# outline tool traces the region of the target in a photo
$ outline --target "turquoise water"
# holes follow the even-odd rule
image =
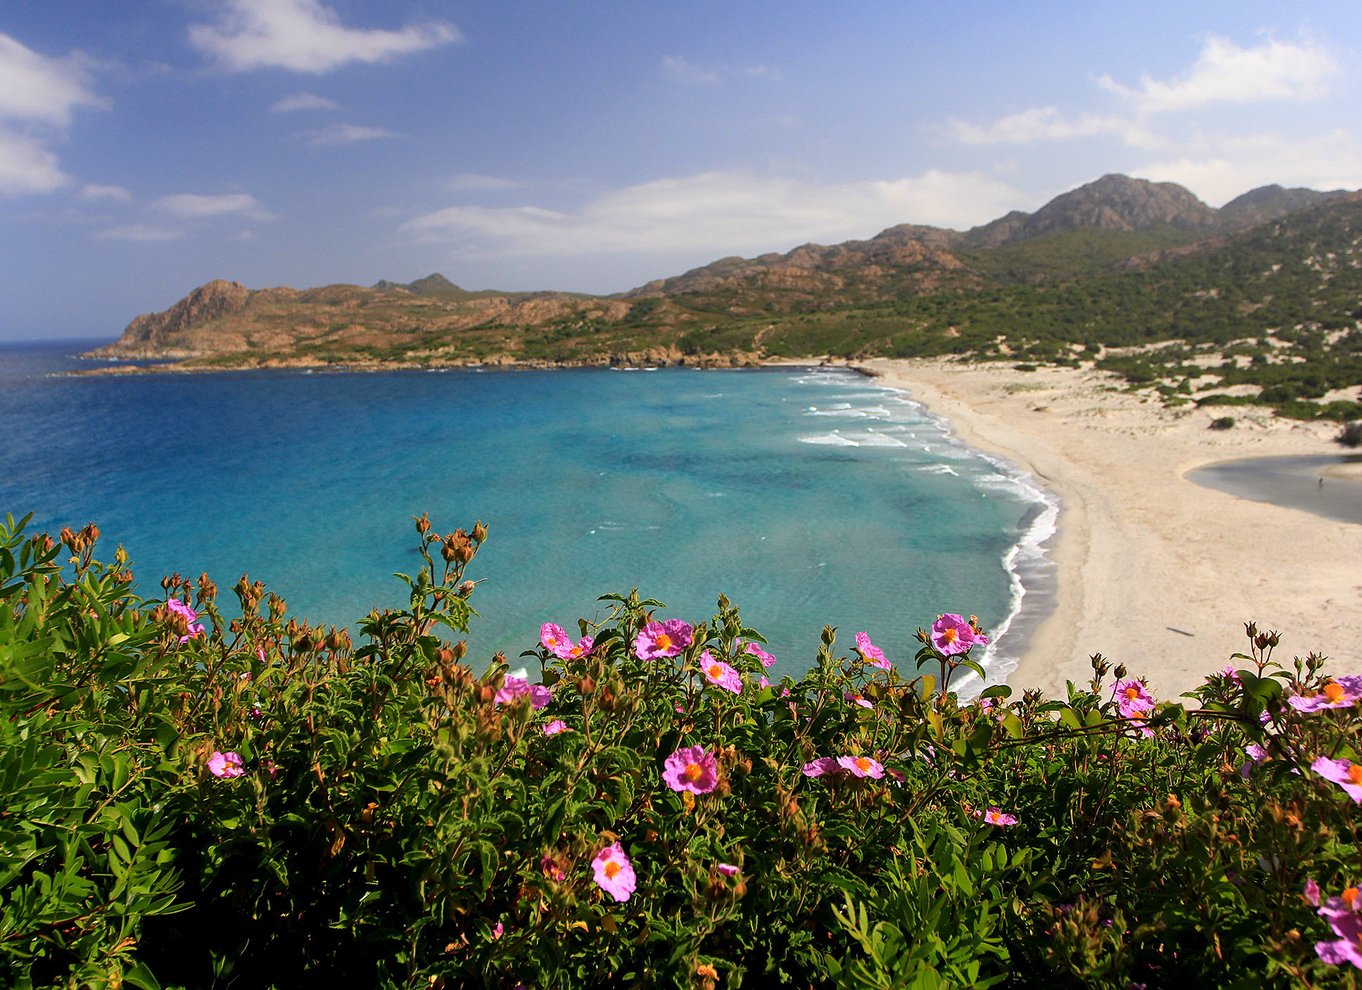
[[[53,372],[81,366],[67,346],[0,348],[0,511],[34,512],[36,529],[98,523],[109,556],[117,542],[129,549],[144,597],[158,597],[161,574],[207,572],[226,589],[245,571],[287,599],[292,613],[328,623],[351,624],[373,607],[399,604],[402,589],[390,574],[417,566],[412,517],[426,511],[439,532],[485,520],[491,535],[468,575],[483,580],[473,600],[481,616],[470,639],[473,660],[500,649],[512,656],[535,643],[540,623],[603,615],[597,595],[634,588],[669,605],[667,616],[698,620],[711,614],[719,591],[741,605],[746,622],[768,637],[782,673],[799,673],[812,662],[823,624],[838,626],[845,647],[862,628],[904,669],[916,648],[913,632],[944,610],[977,614],[989,631],[1007,630],[1053,523],[1053,504],[999,464],[961,446],[905,396],[849,371],[819,369],[329,373],[284,372],[68,377]],[[989,663],[1005,671],[1017,644],[1016,632],[1000,636]]]

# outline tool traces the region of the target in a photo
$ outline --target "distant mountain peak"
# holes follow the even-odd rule
[[[1213,230],[1217,225],[1217,213],[1181,185],[1169,182],[1156,182],[1112,173],[1055,197],[1033,214],[1015,212],[969,232],[968,240],[974,247],[993,247],[1054,232],[1088,228],[1123,230],[1144,230],[1159,227],[1169,227],[1188,230]]]
[[[406,290],[418,295],[431,296],[462,295],[466,291],[439,273],[433,273],[425,277],[408,283],[397,283],[386,280],[381,280],[374,284],[373,288],[382,291],[391,291],[397,289]]]

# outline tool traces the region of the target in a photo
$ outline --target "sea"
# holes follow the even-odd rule
[[[1028,476],[959,442],[910,396],[848,369],[779,367],[754,370],[639,369],[322,371],[283,370],[79,376],[103,365],[76,356],[99,341],[0,346],[0,513],[31,514],[30,532],[97,524],[104,560],[121,544],[128,550],[143,599],[159,599],[163,574],[208,575],[226,591],[244,572],[286,599],[291,614],[315,623],[354,626],[370,609],[401,606],[405,593],[394,572],[414,572],[419,562],[414,518],[425,512],[439,533],[483,521],[490,535],[466,576],[478,580],[469,659],[479,671],[500,650],[512,660],[536,644],[540,623],[603,619],[610,608],[598,596],[633,590],[666,604],[662,616],[696,622],[712,616],[720,592],[740,606],[745,624],[766,637],[781,674],[800,675],[814,663],[824,625],[835,627],[842,652],[865,630],[907,676],[914,674],[915,632],[944,612],[976,614],[994,640],[983,657],[992,682],[1006,677],[1053,597],[1053,568],[1044,551],[1055,530],[1058,503]]]

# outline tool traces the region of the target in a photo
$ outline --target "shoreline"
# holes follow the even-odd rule
[[[1209,430],[1212,413],[1173,408],[1119,387],[1111,375],[1084,369],[1046,368],[1020,374],[1005,363],[971,364],[934,358],[866,361],[860,367],[884,384],[902,389],[929,412],[946,420],[957,439],[1014,465],[1060,499],[1059,523],[1048,547],[1057,575],[1052,610],[1029,632],[1016,668],[1004,677],[1015,689],[1039,688],[1047,697],[1064,697],[1066,680],[1082,684],[1091,679],[1090,655],[1098,652],[1148,681],[1158,697],[1169,698],[1195,687],[1245,649],[1244,622],[1282,633],[1279,661],[1317,651],[1331,657],[1334,669],[1349,670],[1362,643],[1362,526],[1274,504],[1242,498],[1196,484],[1185,476],[1197,467],[1243,458],[1339,453],[1331,438],[1337,425],[1289,421],[1248,408],[1231,430]]]

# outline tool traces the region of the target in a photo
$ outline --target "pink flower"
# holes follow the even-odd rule
[[[491,931],[491,935],[493,939],[500,939],[504,933],[504,925],[502,922],[498,921]]]
[[[719,863],[717,867],[718,872],[725,876],[730,877],[735,876],[739,871],[739,867],[733,864]]]
[[[1238,685],[1242,683],[1240,678],[1235,668],[1231,665],[1226,665],[1219,674],[1226,682]]]
[[[864,778],[868,777],[878,779],[884,776],[884,768],[879,762],[871,758],[863,756],[854,757],[847,755],[836,758],[836,762],[842,769],[859,778]]]
[[[771,654],[767,652],[759,645],[755,642],[749,641],[744,644],[743,651],[758,658],[764,667],[768,668],[775,664],[776,658]]]
[[[883,652],[871,642],[866,632],[862,631],[855,634],[856,650],[859,651],[867,664],[886,670],[892,669],[892,665]]]
[[[235,752],[230,751],[224,752],[214,751],[210,757],[207,764],[210,773],[214,776],[220,778],[234,778],[242,776],[245,772],[242,758]]]
[[[931,640],[933,647],[940,653],[947,656],[968,652],[975,644],[985,645],[990,641],[977,626],[977,619],[972,616],[967,620],[958,614],[948,613],[939,615],[931,630]]]
[[[1354,675],[1347,675],[1334,679],[1329,679],[1324,682],[1319,692],[1302,695],[1293,695],[1287,698],[1287,704],[1303,712],[1311,712],[1323,709],[1346,708],[1354,706],[1362,696],[1362,676]]]
[[[804,776],[812,778],[826,775],[833,776],[839,775],[844,772],[837,759],[832,757],[821,757],[803,765],[802,770]]]
[[[572,646],[572,640],[564,628],[552,622],[546,622],[541,627],[541,643],[550,653],[561,658],[566,658],[566,651]]]
[[[844,693],[844,700],[864,708],[873,708],[873,703],[865,698],[860,692],[848,691]]]
[[[541,644],[553,654],[561,659],[576,659],[589,654],[593,650],[594,642],[592,637],[586,635],[578,642],[574,644],[568,633],[559,625],[552,623],[544,623],[541,627]]]
[[[975,816],[983,819],[985,823],[1001,827],[1009,826],[1017,824],[1018,819],[1013,815],[1004,813],[995,807],[991,807],[985,811],[975,811]]]
[[[187,627],[187,635],[180,636],[179,642],[183,644],[194,638],[205,635],[205,629],[201,622],[197,622],[198,614],[191,606],[174,598],[166,600],[166,606],[169,612],[184,619]]]
[[[1331,896],[1318,909],[1317,913],[1332,922],[1339,918],[1362,913],[1362,892],[1356,887],[1347,887],[1338,895]],[[1318,895],[1318,887],[1315,894]]]
[[[1362,803],[1362,764],[1353,763],[1345,759],[1331,759],[1321,756],[1312,763],[1311,769],[1327,780],[1336,783],[1357,803]]]
[[[741,692],[742,688],[741,676],[738,671],[726,663],[713,657],[709,650],[705,650],[701,656],[700,668],[706,679],[710,684],[736,694]]]
[[[1320,903],[1320,890],[1316,881],[1312,878],[1307,878],[1303,891],[1303,895],[1306,901],[1312,906],[1318,907]]]
[[[1358,913],[1362,903],[1357,887],[1348,887],[1340,895],[1330,897],[1318,910],[1319,915],[1326,918],[1338,940],[1315,943],[1316,954],[1325,962],[1335,965],[1350,963],[1358,968],[1362,968],[1362,914]]]
[[[614,842],[597,853],[592,862],[595,883],[618,902],[625,902],[636,889],[636,875],[628,857],[618,842]]]
[[[1145,717],[1154,707],[1154,701],[1142,681],[1132,678],[1119,681],[1114,685],[1114,694],[1121,716],[1128,719]]]
[[[718,768],[715,756],[702,746],[694,746],[676,750],[664,760],[663,780],[672,790],[700,795],[712,792],[718,784]]]
[[[1325,962],[1334,965],[1350,963],[1357,968],[1362,968],[1362,917],[1352,914],[1329,920],[1334,933],[1341,937],[1335,941],[1325,941],[1316,943],[1315,948],[1318,957]]]
[[[523,678],[508,674],[504,679],[502,688],[498,690],[494,698],[495,703],[500,704],[510,703],[520,696],[528,694],[531,699],[532,709],[537,710],[546,707],[551,699],[551,690],[543,685],[537,684],[531,685]]]
[[[671,619],[664,622],[655,620],[646,624],[636,637],[634,645],[635,654],[641,659],[650,660],[662,657],[676,657],[692,642],[693,630],[689,624],[681,620]]]
[[[1255,765],[1266,761],[1270,758],[1268,750],[1259,744],[1251,743],[1245,746],[1245,751],[1249,758],[1240,766],[1240,774],[1245,779],[1249,778]]]
[[[569,730],[569,728],[563,720],[559,719],[554,719],[544,725],[542,730],[545,735],[552,736]]]

